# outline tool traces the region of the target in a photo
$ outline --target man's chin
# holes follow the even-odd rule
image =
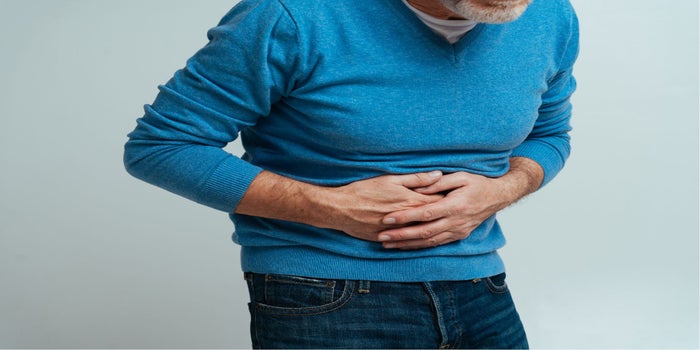
[[[510,22],[519,18],[525,11],[532,0],[515,0],[511,1],[485,0],[441,0],[444,6],[463,17],[477,22],[484,23],[498,24]]]

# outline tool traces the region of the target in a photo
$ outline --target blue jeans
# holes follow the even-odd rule
[[[251,337],[254,348],[441,348],[527,348],[528,344],[524,330],[505,282],[505,274],[469,281],[409,283],[318,279],[294,276],[268,275],[246,273],[250,293]]]

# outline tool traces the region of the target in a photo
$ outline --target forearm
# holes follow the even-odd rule
[[[537,162],[529,158],[521,157],[514,157],[510,159],[510,169],[506,174],[498,179],[503,185],[503,199],[506,206],[514,203],[539,189],[544,179],[544,170]]]
[[[416,190],[424,194],[447,193],[444,200],[417,208],[391,213],[384,218],[384,222],[406,226],[381,232],[379,238],[386,248],[411,249],[418,249],[441,245],[464,239],[485,220],[492,215],[516,202],[539,188],[544,178],[544,171],[538,163],[528,158],[515,157],[510,160],[510,170],[503,176],[494,179],[463,172],[446,175],[434,185]]]
[[[359,181],[338,187],[323,187],[298,181],[269,172],[263,171],[254,179],[234,211],[239,214],[296,222],[323,228],[328,228],[342,231],[357,238],[368,240],[377,240],[377,233],[391,226],[381,222],[382,218],[389,213],[435,202],[443,198],[442,194],[433,194],[427,195],[418,193],[413,189],[432,185],[443,176],[440,172],[423,173],[404,175],[386,175]]]
[[[321,227],[327,227],[327,218],[331,216],[327,205],[329,192],[327,188],[298,181],[266,171],[263,171],[253,180],[236,208],[235,213],[240,214],[296,222]]]

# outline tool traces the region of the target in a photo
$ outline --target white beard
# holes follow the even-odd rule
[[[489,23],[496,24],[509,22],[517,19],[523,14],[532,0],[440,0],[443,5],[452,11],[462,16],[467,19],[482,23]]]

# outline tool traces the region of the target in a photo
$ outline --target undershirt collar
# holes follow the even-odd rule
[[[442,36],[452,44],[456,43],[458,41],[468,32],[476,26],[478,22],[466,19],[462,20],[448,20],[436,18],[411,6],[406,0],[402,0],[406,6],[416,14],[420,20],[424,22],[427,26],[437,34]]]

